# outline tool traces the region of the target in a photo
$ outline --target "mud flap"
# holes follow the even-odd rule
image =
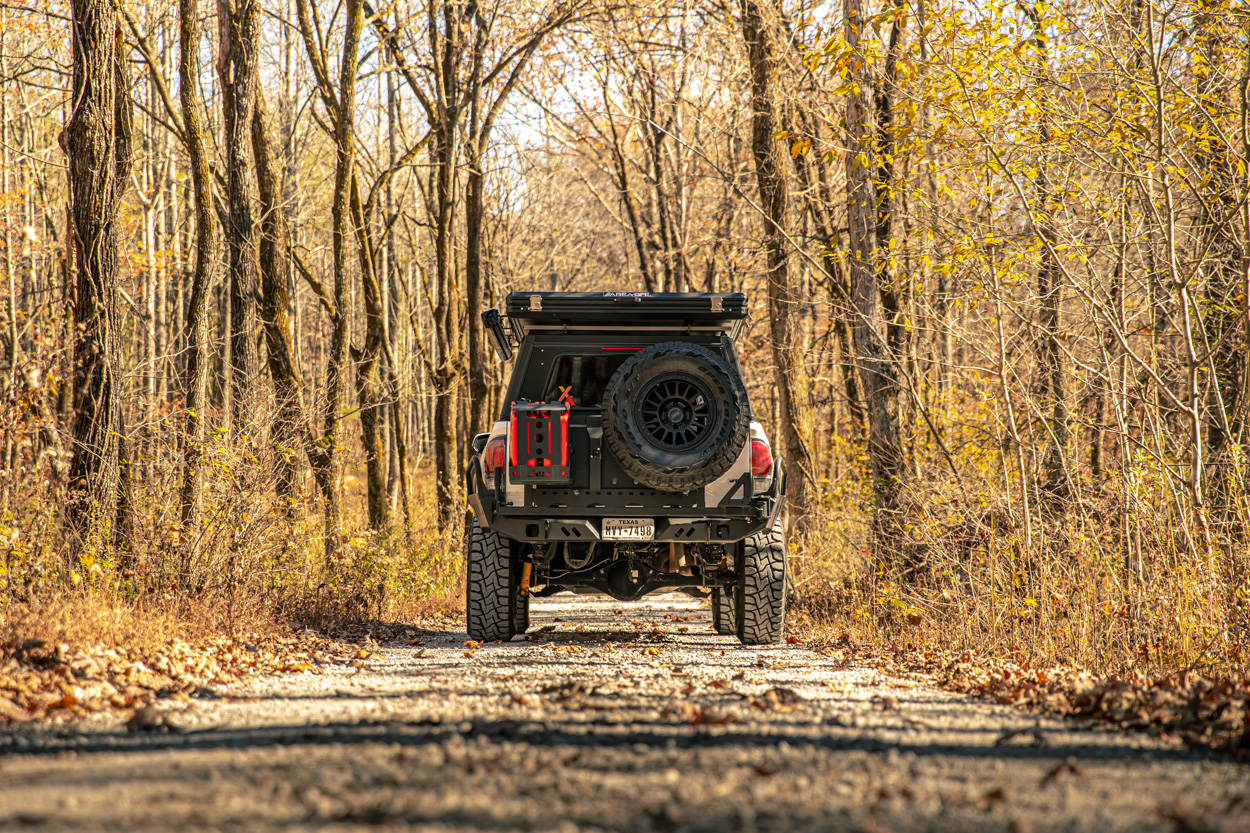
[[[772,485],[766,495],[773,500],[773,507],[768,519],[768,523],[765,529],[771,529],[785,503],[787,484],[787,475],[782,458],[778,457],[774,462]]]
[[[493,510],[493,502],[485,495],[486,490],[481,468],[480,458],[475,456],[471,458],[466,470],[465,481],[467,499],[474,514],[482,528],[490,528],[493,517],[493,511],[488,515],[486,509],[488,503]]]

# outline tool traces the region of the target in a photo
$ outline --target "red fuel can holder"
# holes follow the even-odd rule
[[[564,402],[546,403],[515,402],[512,407],[510,419],[510,448],[509,452],[510,478],[513,482],[567,485],[572,483],[568,444],[569,406]]]

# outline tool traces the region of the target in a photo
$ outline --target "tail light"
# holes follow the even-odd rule
[[[751,462],[752,476],[761,477],[771,476],[773,460],[769,446],[765,440],[753,438],[751,442]]]
[[[487,443],[482,454],[482,464],[485,474],[492,474],[506,465],[506,436],[499,435],[491,438]]]
[[[753,478],[754,493],[759,494],[768,490],[772,484],[773,459],[770,448],[766,440],[759,438],[751,438],[751,470]]]

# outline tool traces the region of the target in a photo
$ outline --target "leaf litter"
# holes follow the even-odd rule
[[[171,640],[157,650],[141,651],[122,646],[108,647],[101,645],[73,648],[65,643],[53,645],[36,638],[0,645],[0,726],[37,722],[69,723],[95,714],[130,714],[126,726],[130,731],[152,731],[166,728],[163,718],[157,721],[150,710],[157,701],[187,703],[192,698],[210,699],[219,697],[216,689],[255,675],[318,672],[328,665],[355,665],[374,655],[368,648],[323,636],[302,628],[293,628],[289,634],[280,637],[224,636],[198,641]]]

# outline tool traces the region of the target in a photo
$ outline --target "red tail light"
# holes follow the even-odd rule
[[[506,438],[501,435],[490,438],[482,452],[482,463],[485,474],[491,474],[498,469],[502,469],[506,464],[505,456],[506,446]]]
[[[766,441],[759,439],[751,439],[751,465],[752,475],[756,477],[766,477],[771,475],[773,462],[771,451]]]

